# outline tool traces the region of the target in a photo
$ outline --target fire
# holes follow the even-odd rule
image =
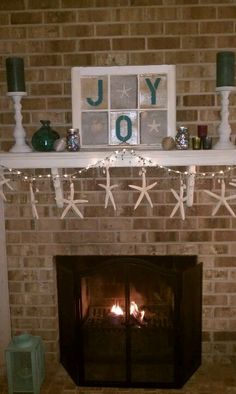
[[[144,317],[145,313],[145,311],[143,310],[139,310],[138,305],[133,301],[131,301],[130,306],[130,315],[131,315],[136,319],[139,321],[142,321]],[[122,308],[117,303],[113,305],[111,309],[111,313],[112,313],[117,316],[123,316],[124,314],[124,312]]]
[[[111,312],[115,314],[116,316],[120,316],[124,315],[124,313],[122,309],[119,305],[120,304],[114,304],[111,309]]]
[[[138,319],[136,320],[142,321],[144,317],[145,311],[143,310],[139,310],[139,309],[137,305],[134,301],[131,301],[130,308],[130,315],[133,315],[135,319]]]

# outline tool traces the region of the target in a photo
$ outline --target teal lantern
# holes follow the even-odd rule
[[[42,341],[40,337],[27,334],[20,334],[22,335],[15,336],[10,343],[5,351],[9,394],[22,393],[29,393],[40,394],[40,388],[45,376],[44,355],[44,350]]]

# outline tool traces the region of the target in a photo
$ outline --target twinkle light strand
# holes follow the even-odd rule
[[[90,164],[72,173],[65,172],[64,174],[58,174],[53,177],[62,180],[67,181],[71,179],[79,179],[82,174],[94,168],[105,168],[108,162],[111,167],[113,167],[118,159],[123,160],[128,157],[130,159],[129,163],[131,167],[135,160],[135,166],[146,167],[150,167],[160,169],[162,169],[171,175],[189,176],[193,175],[200,178],[205,177],[223,177],[234,170],[236,166],[228,166],[224,170],[214,171],[200,171],[192,172],[185,169],[181,170],[168,166],[161,165],[157,162],[147,157],[142,156],[138,152],[133,149],[122,148],[114,151],[109,154],[102,159],[97,160],[94,164]],[[42,173],[29,175],[29,169],[27,173],[19,170],[5,167],[1,166],[4,172],[4,176],[9,176],[16,177],[22,179],[27,182],[31,182],[37,180],[53,179],[52,173]]]

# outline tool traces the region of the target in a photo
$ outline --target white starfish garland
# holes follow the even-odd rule
[[[229,185],[231,185],[235,187],[236,187],[236,182],[235,184],[236,180],[236,179],[232,179],[233,182],[229,182]]]
[[[230,206],[227,201],[229,201],[235,199],[236,199],[236,194],[225,197],[225,184],[224,180],[221,180],[221,190],[220,195],[214,193],[208,190],[204,190],[207,194],[218,200],[218,202],[212,212],[212,216],[216,216],[215,215],[218,211],[221,205],[224,205],[231,215],[235,217],[236,216],[234,212]]]
[[[106,192],[105,201],[105,208],[107,208],[109,200],[110,200],[113,206],[114,210],[116,210],[116,206],[112,192],[112,188],[113,189],[119,186],[118,185],[118,184],[111,185],[110,182],[110,177],[109,168],[107,165],[106,170],[106,184],[99,184],[100,187],[104,188]]]
[[[77,204],[85,203],[89,201],[88,200],[82,199],[74,199],[74,185],[72,181],[70,184],[70,193],[68,197],[68,199],[62,199],[63,202],[67,204],[67,206],[63,211],[61,217],[62,220],[66,215],[71,208],[80,218],[83,218],[83,216],[81,212],[76,205]]]
[[[145,195],[151,207],[153,207],[153,205],[150,197],[148,193],[148,191],[155,187],[155,184],[156,186],[157,182],[152,183],[151,185],[147,186],[146,179],[146,171],[143,167],[141,172],[142,176],[142,186],[130,185],[129,186],[129,187],[137,190],[140,191],[140,195],[135,205],[134,210],[137,208],[144,197]]]
[[[39,202],[35,199],[35,195],[33,189],[32,183],[30,183],[30,200],[31,204],[32,212],[34,219],[39,219],[39,216],[37,211],[36,204]],[[36,188],[36,192],[38,191]]]
[[[10,184],[10,180],[5,178],[3,174],[1,174],[0,177],[1,178],[0,183],[0,196],[4,201],[8,201],[7,200],[4,194],[3,189],[3,185],[6,185],[10,190],[14,190],[12,186]]]
[[[176,199],[177,201],[177,202],[170,216],[171,218],[174,216],[178,209],[180,209],[180,212],[182,220],[185,220],[185,214],[184,203],[187,199],[187,196],[184,197],[184,190],[186,189],[186,185],[183,184],[183,181],[181,181],[180,186],[180,192],[178,196],[178,193],[173,189],[171,189],[171,191]]]

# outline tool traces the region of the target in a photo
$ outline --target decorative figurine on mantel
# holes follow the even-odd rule
[[[214,147],[214,149],[233,149],[235,148],[234,144],[230,140],[231,128],[228,120],[229,116],[229,96],[231,92],[236,91],[235,84],[235,70],[234,72],[235,64],[235,56],[234,52],[225,51],[217,53],[217,60],[216,71],[217,75],[216,86],[216,91],[220,94],[221,98],[221,122],[218,128],[219,134],[219,140]]]
[[[173,137],[169,136],[162,138],[162,148],[165,150],[172,150],[174,149],[176,145],[175,143],[175,139]]]
[[[14,133],[15,142],[14,146],[10,150],[10,152],[18,152],[20,153],[31,152],[32,150],[25,140],[26,133],[22,125],[21,102],[22,97],[26,95],[24,71],[24,62],[22,58],[16,57],[10,57],[6,59],[6,63],[7,81],[8,91],[7,95],[12,97],[14,105],[15,115],[15,122]]]

